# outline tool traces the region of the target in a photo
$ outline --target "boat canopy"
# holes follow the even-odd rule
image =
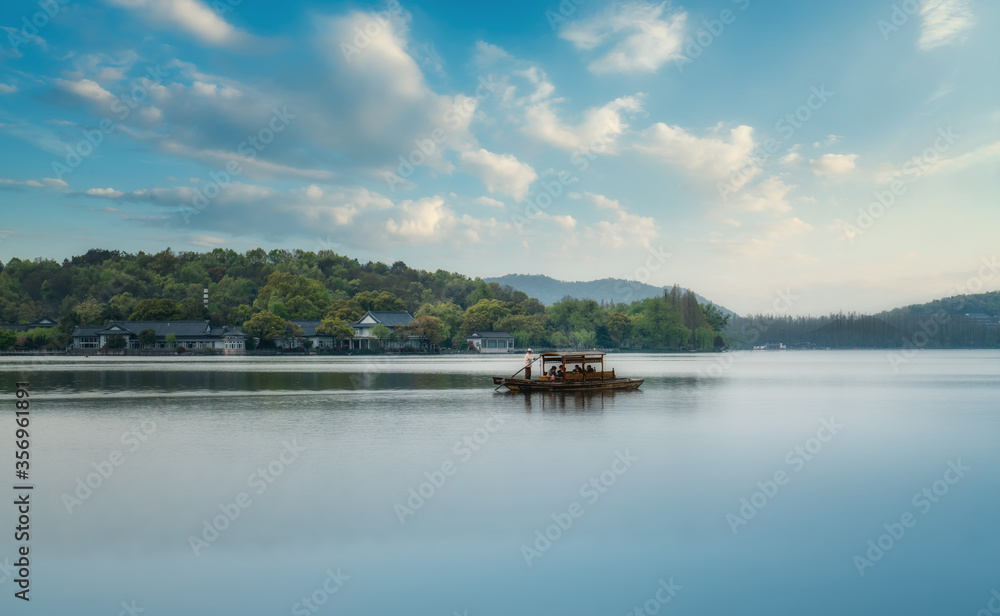
[[[539,354],[542,360],[543,366],[547,363],[565,364],[599,364],[603,364],[605,352],[544,352]]]

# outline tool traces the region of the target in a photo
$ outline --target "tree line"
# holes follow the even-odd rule
[[[296,338],[303,334],[293,320],[321,320],[320,329],[341,340],[353,336],[351,324],[368,311],[408,311],[416,320],[396,333],[404,339],[414,334],[444,348],[465,349],[467,335],[475,331],[509,331],[520,346],[588,349],[597,347],[645,350],[709,350],[722,348],[728,318],[716,305],[699,304],[694,293],[674,287],[661,296],[627,303],[611,303],[567,297],[548,306],[512,287],[439,269],[433,272],[411,268],[404,263],[364,262],[329,251],[320,252],[254,249],[243,253],[221,247],[208,252],[174,252],[169,249],[153,254],[96,249],[64,261],[12,259],[0,267],[0,323],[30,323],[46,314],[60,322],[56,328],[0,333],[0,348],[65,348],[75,327],[105,325],[108,321],[207,320],[214,325],[238,326],[265,345],[279,337]],[[376,337],[390,337],[387,329],[373,332]],[[203,290],[208,287],[209,305],[203,305]]]

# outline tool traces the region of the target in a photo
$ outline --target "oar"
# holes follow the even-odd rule
[[[523,371],[527,366],[522,367],[522,368],[509,378],[513,378],[515,377]],[[494,391],[498,391],[503,385],[503,383],[501,383]],[[532,363],[538,359],[540,358],[535,357],[537,358],[532,359]]]

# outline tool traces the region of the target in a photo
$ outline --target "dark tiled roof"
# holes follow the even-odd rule
[[[383,311],[369,311],[353,324],[357,326],[366,316],[370,315],[379,323],[388,327],[407,325],[415,319],[407,312]]]
[[[513,338],[514,336],[504,331],[477,331],[468,336],[468,338]]]
[[[303,331],[303,335],[307,337],[324,336],[333,337],[325,333],[319,333],[315,330],[322,325],[322,321],[304,320],[295,320],[290,322],[297,324]]]
[[[211,335],[218,337],[228,336],[231,337],[246,337],[246,334],[241,331],[237,328],[233,326],[214,326],[211,330]]]

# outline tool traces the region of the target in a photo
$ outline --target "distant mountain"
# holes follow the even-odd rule
[[[568,296],[580,299],[590,299],[607,302],[624,303],[663,295],[664,288],[639,282],[613,278],[608,278],[591,281],[562,281],[543,275],[510,274],[501,277],[484,279],[488,282],[497,282],[502,285],[508,285],[540,300],[543,304],[550,305]],[[700,303],[715,303],[697,294],[697,298]],[[726,314],[734,314],[729,310],[716,304]]]

